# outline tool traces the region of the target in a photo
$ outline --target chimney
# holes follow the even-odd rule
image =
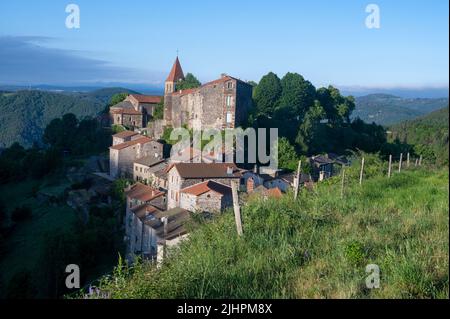
[[[233,174],[233,167],[229,166],[227,168],[227,174],[228,176],[232,176]]]
[[[221,78],[227,77],[227,74],[226,73],[222,73],[221,76]]]

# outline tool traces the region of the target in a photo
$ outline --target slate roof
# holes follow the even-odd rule
[[[231,163],[179,163],[175,164],[171,164],[166,170],[167,173],[173,168],[177,169],[178,172],[181,177],[189,179],[190,178],[238,178],[242,176],[241,171],[237,168],[235,164]],[[228,174],[228,168],[232,168],[232,174]]]

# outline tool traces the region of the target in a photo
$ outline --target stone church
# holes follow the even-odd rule
[[[184,90],[176,90],[176,83],[184,79],[184,74],[180,63],[177,57],[168,77],[165,82],[164,103],[164,119],[152,121],[154,112],[163,96],[130,95],[122,102],[110,108],[110,116],[112,124],[122,125],[132,130],[146,128],[148,123],[152,122],[154,136],[161,136],[163,127],[177,127],[186,126],[191,129],[202,129],[213,128],[221,130],[228,128],[236,128],[246,121],[249,112],[252,107],[252,85],[223,73],[219,79],[204,84],[197,88]]]
[[[176,91],[176,83],[184,79],[184,75],[178,56],[165,83],[164,106],[164,126],[180,127],[184,125],[191,129],[197,129],[214,128],[218,129],[233,128],[237,127],[245,121],[249,112],[252,107],[252,85],[223,73],[219,79],[204,84],[197,88]]]

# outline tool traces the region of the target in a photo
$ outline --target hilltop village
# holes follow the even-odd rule
[[[127,257],[130,261],[136,256],[160,262],[163,258],[167,248],[176,245],[182,240],[188,237],[187,223],[193,214],[217,214],[233,206],[232,188],[233,184],[244,196],[259,196],[263,199],[270,197],[278,198],[297,185],[296,173],[291,172],[267,170],[257,166],[250,170],[242,168],[234,163],[225,162],[225,152],[202,154],[201,150],[191,146],[172,156],[166,155],[164,142],[160,140],[164,127],[186,127],[190,129],[199,129],[212,128],[221,130],[238,127],[245,121],[252,106],[252,85],[223,73],[220,78],[193,89],[181,90],[176,89],[177,82],[184,80],[184,75],[178,56],[165,83],[165,96],[128,95],[121,103],[110,107],[110,119],[112,124],[121,126],[127,129],[113,135],[113,143],[110,149],[110,179],[125,178],[132,180],[134,184],[130,185],[125,189],[126,203],[125,226],[125,237]],[[333,165],[346,165],[346,160],[330,154],[326,156],[317,156],[310,159],[314,171],[310,174],[300,174],[300,186],[310,186],[316,181],[324,179],[333,175]],[[153,120],[154,111],[164,101],[164,119]]]

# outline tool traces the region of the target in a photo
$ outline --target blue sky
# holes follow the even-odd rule
[[[0,83],[23,84],[66,84],[102,82],[146,83],[150,86],[159,86],[167,75],[178,51],[185,72],[192,72],[202,81],[216,79],[222,72],[247,80],[257,80],[271,70],[281,77],[288,71],[300,73],[317,86],[332,84],[342,87],[447,87],[449,62],[448,0],[372,1],[349,0],[345,1],[320,0],[310,1],[281,0],[277,1],[248,0],[202,1],[76,0],[67,1],[43,0],[38,1],[18,0],[1,0],[0,5]],[[365,26],[366,6],[370,3],[376,3],[381,9],[381,29],[369,29]],[[81,12],[81,29],[67,29],[65,6],[71,2],[79,5]]]

